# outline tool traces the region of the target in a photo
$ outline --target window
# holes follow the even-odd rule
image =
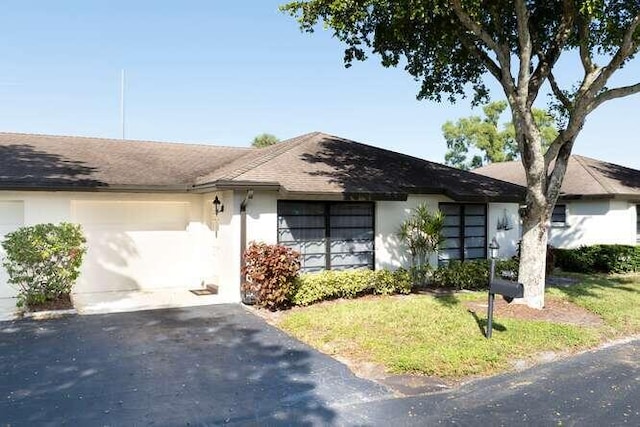
[[[562,204],[556,204],[553,210],[551,220],[551,227],[562,227],[566,226],[566,205]]]
[[[444,262],[451,260],[482,259],[486,258],[486,232],[487,228],[486,221],[486,205],[478,204],[466,204],[440,203],[439,208],[445,215],[443,233],[445,240],[441,246],[439,252],[439,261]]]
[[[374,203],[278,201],[278,242],[299,251],[302,256],[302,272],[308,272],[335,269],[374,268]]]

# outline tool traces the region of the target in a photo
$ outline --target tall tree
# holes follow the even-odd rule
[[[290,2],[281,8],[297,18],[303,31],[312,32],[320,20],[332,30],[334,37],[346,44],[344,60],[347,67],[355,60],[365,60],[369,52],[380,55],[384,67],[403,65],[406,71],[422,83],[417,98],[440,101],[443,96],[452,101],[464,96],[469,86],[473,89],[475,103],[488,100],[488,90],[483,79],[488,76],[499,84],[510,107],[516,140],[527,178],[526,207],[523,211],[523,230],[519,278],[525,285],[525,300],[531,307],[542,308],[544,304],[545,254],[548,237],[546,225],[556,202],[574,143],[589,113],[605,102],[640,92],[640,83],[610,88],[612,76],[633,58],[640,47],[640,1],[632,0],[309,0]],[[543,149],[541,131],[534,119],[533,106],[546,83],[563,118],[558,136],[547,149]],[[574,55],[580,65],[574,68],[574,84],[563,87],[554,72],[558,59]]]
[[[276,136],[268,133],[264,133],[259,135],[254,138],[251,145],[256,148],[263,148],[281,142]]]
[[[445,164],[461,169],[467,170],[479,167],[489,163],[515,160],[519,158],[518,146],[515,137],[515,128],[512,122],[506,123],[500,130],[499,121],[501,116],[508,106],[507,101],[495,101],[483,106],[484,118],[473,116],[459,119],[456,123],[448,121],[441,127],[448,149],[445,155]],[[533,108],[533,114],[535,122],[541,132],[543,149],[547,149],[558,135],[555,119],[543,109]],[[468,158],[470,148],[474,157]]]

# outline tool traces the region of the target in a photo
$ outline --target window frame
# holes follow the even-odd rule
[[[551,214],[550,220],[550,224],[552,228],[563,228],[567,227],[567,204],[563,203],[555,205]],[[554,220],[554,216],[561,216],[562,218],[560,221]],[[556,210],[560,208],[563,209],[561,213],[557,213]]]
[[[292,228],[280,226],[280,218],[283,216],[281,206],[288,204],[304,204],[322,206],[324,249],[322,253],[324,257],[324,266],[320,268],[324,271],[331,270],[353,269],[364,268],[375,270],[376,258],[376,247],[375,243],[376,237],[376,206],[375,202],[369,201],[331,201],[306,200],[277,200],[277,242],[286,246],[290,241],[281,242],[281,230]],[[332,230],[357,229],[364,229],[369,227],[345,226],[332,226],[331,219],[333,216],[340,217],[364,217],[371,218],[371,250],[359,250],[352,253],[370,253],[371,258],[371,262],[365,265],[347,264],[339,266],[332,266],[332,255],[346,254],[349,252],[332,252]],[[332,206],[336,205],[360,205],[367,206],[371,213],[370,215],[360,214],[332,214]],[[320,216],[320,214],[314,215],[299,215],[287,214],[291,216]],[[307,227],[292,227],[299,229],[304,229]],[[304,240],[296,241],[296,243],[306,241]],[[316,229],[320,229],[320,227],[310,227]],[[307,254],[301,254],[303,258]],[[304,262],[301,270],[304,270]]]
[[[449,228],[457,227],[459,230],[458,235],[454,237],[448,237],[444,239],[458,239],[460,258],[441,259],[439,256],[438,263],[446,263],[452,260],[458,260],[460,261],[482,259],[487,259],[488,255],[487,244],[488,246],[488,205],[483,203],[467,203],[445,202],[439,202],[439,210],[443,206],[454,206],[458,208],[458,215],[460,218],[460,223],[456,226],[445,226],[444,228],[451,227]],[[466,225],[465,220],[467,216],[479,217],[484,215],[484,236],[466,236],[465,231]],[[483,247],[477,246],[465,248],[465,241],[468,239],[475,238],[480,237],[484,238],[484,243]],[[473,257],[469,258],[465,253],[465,249],[481,249],[483,250],[483,255],[480,257]],[[475,207],[479,206],[483,208],[483,215],[473,214],[467,214],[466,210],[469,205]]]

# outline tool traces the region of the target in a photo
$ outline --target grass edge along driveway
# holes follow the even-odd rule
[[[452,297],[436,297],[425,295],[374,297],[328,302],[305,308],[297,308],[283,314],[276,324],[283,330],[323,352],[342,357],[354,362],[370,362],[382,365],[388,372],[398,374],[407,373],[458,379],[470,376],[495,374],[512,368],[514,360],[531,359],[543,352],[573,352],[590,348],[614,338],[640,333],[640,276],[578,276],[581,283],[565,288],[549,288],[546,298],[567,301],[594,313],[603,319],[604,326],[581,326],[537,320],[495,317],[493,338],[488,340],[482,335],[481,328],[487,321],[475,318],[463,302],[486,300],[486,292],[457,294]]]

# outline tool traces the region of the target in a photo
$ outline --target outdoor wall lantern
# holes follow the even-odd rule
[[[216,216],[220,215],[218,214],[224,212],[224,206],[220,200],[219,199],[217,195],[216,195],[213,201],[214,211]]]
[[[497,241],[495,236],[494,236],[489,245],[489,254],[491,259],[495,260],[498,256],[498,254],[500,247]]]

